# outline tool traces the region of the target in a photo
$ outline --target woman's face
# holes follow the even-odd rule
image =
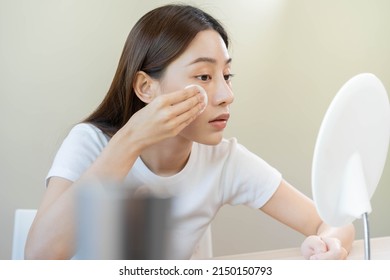
[[[223,131],[227,124],[229,116],[229,106],[233,101],[234,98],[231,86],[231,61],[224,42],[219,34],[213,30],[206,30],[198,33],[191,43],[182,55],[181,55],[168,66],[160,82],[160,88],[162,93],[172,92],[180,89],[184,89],[187,85],[194,84],[200,85],[206,90],[208,97],[208,105],[202,114],[182,131],[179,136],[183,137],[188,140],[210,145],[217,145],[222,139],[223,135]]]

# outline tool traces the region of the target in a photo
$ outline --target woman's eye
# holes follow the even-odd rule
[[[196,77],[198,79],[202,81],[206,81],[211,80],[211,76],[209,75],[200,75]]]
[[[231,81],[231,80],[234,76],[234,74],[228,74],[224,75],[225,82],[226,81]]]
[[[196,78],[202,81],[206,82],[212,80],[212,79],[211,75],[210,75],[204,74],[206,75],[202,75],[196,76]],[[225,74],[227,75],[223,75],[225,81],[231,81],[231,80],[234,76],[234,74]]]

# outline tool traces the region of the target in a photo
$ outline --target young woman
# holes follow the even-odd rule
[[[345,259],[354,238],[354,227],[350,225],[340,228],[331,228],[322,222],[312,201],[283,180],[279,172],[238,143],[235,139],[223,139],[223,132],[229,120],[229,107],[234,99],[231,84],[231,59],[228,52],[228,37],[221,24],[208,14],[192,6],[178,5],[167,5],[151,11],[142,17],[131,31],[125,44],[114,79],[105,98],[97,109],[85,120],[73,128],[59,149],[47,179],[47,190],[31,228],[26,246],[26,258],[55,259],[69,259],[75,254],[74,195],[78,181],[94,178],[114,180],[134,186],[146,185],[159,192],[176,193],[178,199],[172,210],[178,225],[177,236],[181,246],[180,258],[191,258],[197,245],[219,209],[225,204],[243,204],[260,210],[307,236],[301,247],[304,257],[309,259]],[[207,100],[198,86],[204,88],[207,93]]]

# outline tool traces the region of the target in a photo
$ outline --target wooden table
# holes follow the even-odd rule
[[[303,260],[300,250],[300,248],[290,248],[286,249],[274,250],[249,253],[216,257],[213,259],[230,260]],[[372,238],[370,243],[371,247],[371,260],[390,260],[390,236],[386,237]],[[364,240],[355,240],[352,249],[347,259],[354,260],[364,260]]]

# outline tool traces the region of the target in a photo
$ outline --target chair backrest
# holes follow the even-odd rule
[[[13,236],[12,253],[12,260],[24,260],[24,250],[27,237],[29,230],[34,219],[36,215],[37,210],[33,209],[18,209],[15,211],[14,228]]]

